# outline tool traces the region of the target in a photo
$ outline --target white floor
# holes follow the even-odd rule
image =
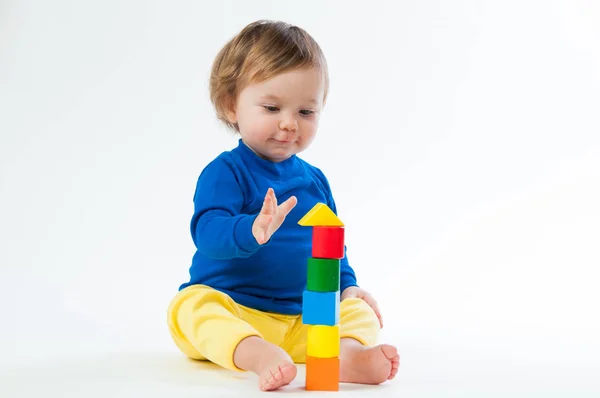
[[[0,398],[185,397],[260,396],[255,377],[189,361],[175,350],[166,330],[166,309],[178,286],[187,280],[187,268],[194,249],[189,233],[194,184],[203,165],[238,141],[218,128],[206,91],[206,75],[218,48],[245,24],[261,17],[298,23],[325,44],[333,85],[316,144],[302,156],[323,168],[331,182],[347,233],[351,260],[362,286],[374,293],[385,319],[384,341],[398,345],[402,363],[396,380],[377,387],[343,385],[341,394],[304,392],[303,368],[295,382],[277,394],[354,397],[600,397],[600,117],[600,2],[591,0],[533,1],[440,1],[368,2],[367,7],[350,7],[347,2],[283,2],[265,1],[161,2],[108,0],[100,2],[0,0]]]
[[[489,338],[461,335],[449,336],[445,339],[435,338],[431,335],[411,336],[403,333],[404,340],[399,345],[402,357],[399,378],[379,386],[367,386],[342,384],[340,397],[368,397],[375,396],[398,397],[595,397],[600,396],[600,370],[598,363],[599,352],[596,345],[557,346],[555,342],[532,339],[531,341],[502,339],[496,344]],[[48,356],[43,354],[36,358],[8,363],[5,356],[0,363],[0,398],[24,397],[178,397],[265,396],[256,387],[256,377],[248,373],[236,373],[223,370],[212,364],[187,360],[174,350],[163,349],[143,352],[109,352],[90,354]],[[292,384],[273,394],[292,394],[300,396],[332,396],[332,393],[308,392],[304,391],[304,367],[300,365],[298,377]]]

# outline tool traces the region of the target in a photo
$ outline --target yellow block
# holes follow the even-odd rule
[[[316,325],[308,325],[307,346],[307,355],[316,358],[331,358],[338,357],[340,352],[340,332],[339,325],[332,326]]]
[[[344,225],[334,212],[324,203],[317,203],[309,212],[305,214],[303,218],[298,222],[299,225],[304,226],[344,226]]]

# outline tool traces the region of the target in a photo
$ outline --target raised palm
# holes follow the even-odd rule
[[[289,213],[297,204],[297,199],[294,195],[278,206],[277,199],[272,188],[269,188],[266,195],[260,212],[253,224],[252,228],[252,232],[257,242],[261,245],[269,241],[270,238],[281,225]]]

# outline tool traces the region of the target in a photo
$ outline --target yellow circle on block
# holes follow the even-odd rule
[[[333,358],[339,356],[340,348],[340,332],[339,325],[332,326],[318,325],[308,325],[307,346],[307,355],[316,358]]]

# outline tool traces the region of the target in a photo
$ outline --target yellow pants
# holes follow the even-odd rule
[[[193,359],[210,361],[230,370],[241,370],[234,365],[233,356],[236,346],[246,337],[257,336],[281,347],[288,353],[295,363],[305,363],[308,325],[303,325],[301,315],[288,315],[263,312],[237,304],[226,294],[204,285],[194,285],[181,290],[173,299],[168,310],[168,324],[171,335],[176,345],[184,354]],[[342,301],[340,307],[340,338],[352,337],[366,346],[374,346],[378,340],[380,328],[378,320],[372,308],[361,299],[352,298]]]

